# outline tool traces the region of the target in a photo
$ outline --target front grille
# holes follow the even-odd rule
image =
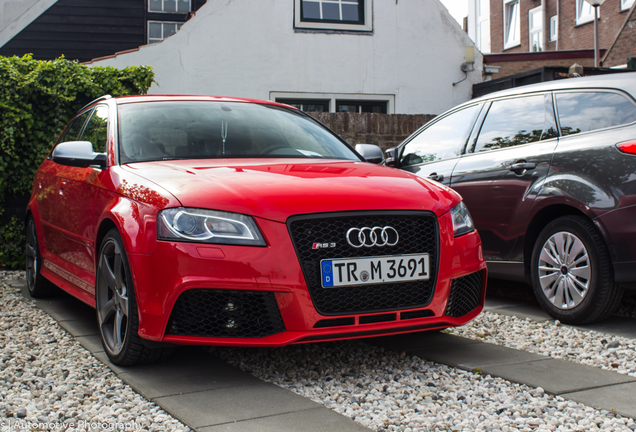
[[[191,289],[182,293],[175,303],[169,320],[167,334],[186,336],[252,338],[263,337],[286,331],[278,307],[274,293],[212,289]]]
[[[446,309],[445,314],[452,317],[460,317],[465,315],[472,311],[479,306],[481,299],[481,292],[483,272],[479,271],[459,278],[452,281],[451,290]]]
[[[292,217],[288,222],[288,226],[312,300],[317,311],[324,315],[349,314],[416,308],[426,306],[432,299],[437,274],[438,252],[438,229],[437,218],[433,213],[412,211],[404,212],[383,211],[374,213],[366,212],[326,214]],[[430,279],[426,281],[406,282],[327,288],[321,288],[320,260],[331,259],[410,254],[429,253]],[[346,233],[350,228],[376,227],[392,226],[399,234],[399,242],[394,246],[354,248],[346,242]],[[314,243],[334,245],[335,247],[312,249]]]

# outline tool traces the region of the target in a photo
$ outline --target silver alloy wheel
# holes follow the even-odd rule
[[[102,338],[107,348],[112,355],[117,355],[121,352],[126,341],[129,319],[128,279],[119,244],[112,238],[108,238],[102,249],[99,264],[96,291],[97,312]]]
[[[572,309],[579,305],[587,295],[592,279],[592,271],[590,265],[590,258],[583,242],[571,232],[563,231],[554,234],[545,242],[542,248],[538,263],[538,272],[540,284],[544,295],[555,307],[564,310]]]
[[[37,234],[35,228],[35,224],[31,218],[28,224],[26,243],[26,278],[28,289],[32,292],[35,287],[39,262],[38,261],[38,253]]]

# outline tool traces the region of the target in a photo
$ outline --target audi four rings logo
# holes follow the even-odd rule
[[[398,232],[393,227],[389,226],[381,227],[377,226],[372,228],[367,227],[359,228],[351,228],[347,231],[346,236],[347,242],[354,248],[368,247],[379,246],[377,247],[388,246],[394,246],[398,243],[399,237]]]

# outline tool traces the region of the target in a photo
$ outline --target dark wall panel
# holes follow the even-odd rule
[[[0,49],[0,56],[24,55],[31,52],[34,58],[42,60],[51,60],[63,55],[68,59],[84,62],[99,57],[111,55],[117,52],[136,48],[147,43],[147,19],[157,19],[156,14],[148,14],[146,0],[60,0],[30,24]],[[188,14],[160,14],[160,19],[168,21],[186,21]],[[205,0],[192,0],[192,7],[195,11],[205,4]]]

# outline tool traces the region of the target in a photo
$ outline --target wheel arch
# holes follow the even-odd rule
[[[94,256],[98,256],[101,245],[107,233],[113,228],[119,231],[118,227],[112,219],[108,218],[104,218],[101,222],[99,227],[97,233],[95,241],[96,255]]]

